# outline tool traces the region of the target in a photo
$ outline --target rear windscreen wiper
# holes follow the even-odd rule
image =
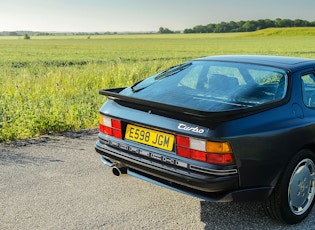
[[[151,85],[155,83],[156,81],[161,80],[165,78],[173,75],[185,69],[191,65],[193,63],[186,63],[184,64],[171,67],[166,70],[163,71],[159,73],[154,77],[154,81],[153,81],[148,84],[144,86],[139,88],[140,89],[135,89],[137,85],[141,83],[144,80],[137,82],[131,86],[131,89],[133,93],[140,91],[145,88],[146,88]]]

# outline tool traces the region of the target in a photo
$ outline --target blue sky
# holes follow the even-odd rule
[[[149,31],[157,31],[161,26],[174,30],[181,30],[194,27],[196,25],[204,25],[212,23],[247,20],[286,18],[291,19],[302,19],[310,21],[315,21],[315,0],[243,0],[1,0],[0,5],[0,31],[28,30],[39,31],[53,31],[92,32],[104,32],[108,31],[115,32],[134,31],[132,32]]]

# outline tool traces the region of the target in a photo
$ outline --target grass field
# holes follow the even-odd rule
[[[98,109],[106,99],[99,95],[98,90],[103,88],[127,86],[156,72],[176,64],[195,58],[204,56],[228,54],[260,54],[294,56],[315,58],[315,29],[311,28],[297,29],[271,29],[250,33],[216,34],[131,35],[86,36],[64,37],[31,37],[31,41],[16,37],[0,37],[0,141],[4,141],[31,137],[43,134],[86,128],[97,127]]]

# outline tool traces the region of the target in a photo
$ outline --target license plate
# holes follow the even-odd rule
[[[174,136],[172,135],[157,131],[145,128],[132,125],[128,124],[127,127],[125,137],[126,139],[151,146],[170,151],[172,151],[174,142]]]

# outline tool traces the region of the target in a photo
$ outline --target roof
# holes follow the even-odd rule
[[[300,69],[301,67],[305,68],[310,67],[315,67],[315,59],[304,58],[294,57],[276,56],[258,55],[257,55],[224,55],[220,56],[212,56],[195,59],[196,60],[201,61],[199,60],[206,61],[219,61],[232,62],[245,63],[256,64],[272,66],[281,68],[286,69],[292,71],[296,71]]]

